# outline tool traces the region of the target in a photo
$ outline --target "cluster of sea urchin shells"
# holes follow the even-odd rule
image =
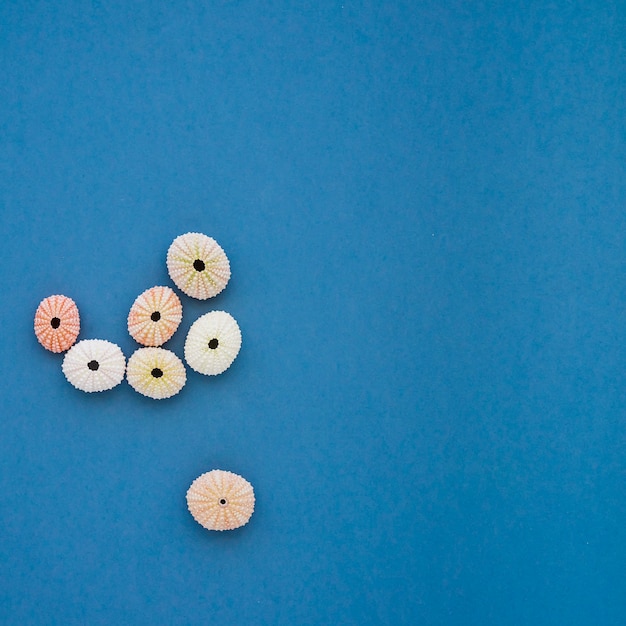
[[[153,399],[164,399],[176,395],[186,383],[186,370],[182,360],[173,351],[160,347],[174,335],[181,322],[183,311],[181,300],[172,288],[165,286],[154,286],[141,293],[131,306],[127,320],[128,333],[142,346],[131,355],[127,363],[120,346],[101,339],[89,339],[76,342],[80,331],[80,318],[77,306],[71,298],[61,295],[48,296],[40,304],[35,315],[34,327],[37,338],[43,347],[55,353],[67,352],[63,361],[62,370],[68,381],[79,390],[90,393],[109,390],[121,383],[125,375],[130,386],[139,393]],[[189,297],[205,300],[218,294],[226,287],[231,275],[229,260],[220,245],[212,238],[200,233],[186,233],[176,238],[169,247],[167,254],[167,270],[175,285]],[[184,357],[190,368],[204,375],[217,375],[229,368],[239,352],[241,345],[241,332],[235,319],[225,311],[212,311],[202,316],[193,323],[185,342]]]
[[[186,371],[182,360],[173,351],[160,347],[174,335],[182,320],[182,303],[174,290],[166,286],[154,286],[141,293],[131,306],[127,320],[128,332],[141,346],[126,360],[121,348],[112,342],[100,339],[85,339],[76,343],[80,330],[80,317],[77,304],[65,295],[51,295],[40,302],[35,315],[34,328],[37,339],[44,348],[55,353],[66,352],[62,365],[63,374],[75,388],[88,393],[105,391],[120,385],[125,375],[130,386],[139,393],[153,399],[164,399],[176,395],[186,383]],[[176,287],[187,296],[201,300],[216,296],[226,287],[231,275],[229,260],[220,245],[212,237],[196,232],[179,235],[169,247],[166,261],[168,272]],[[251,485],[240,476],[220,469],[202,475],[193,482],[187,494],[188,507],[195,520],[210,530],[234,529],[247,523],[254,509],[254,493]],[[241,346],[241,332],[235,319],[225,311],[212,311],[203,315],[192,324],[184,344],[184,358],[190,368],[204,375],[217,375],[229,368],[238,354]]]

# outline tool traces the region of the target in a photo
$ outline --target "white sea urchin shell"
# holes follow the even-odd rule
[[[139,348],[129,359],[127,370],[127,379],[132,388],[139,393],[154,399],[165,399],[177,394],[186,383],[186,372],[182,361],[171,351],[157,347]]]
[[[184,349],[185,359],[190,367],[200,373],[207,375],[217,375],[229,368],[239,352],[242,339],[239,327],[235,319],[225,311],[212,311],[198,318],[192,325],[186,339]]]
[[[215,240],[201,233],[187,233],[177,237],[170,246],[167,253],[167,264],[168,272],[173,281],[182,292],[191,297],[202,300],[215,296],[223,290],[228,282],[231,274],[229,261],[224,251]]]
[[[63,373],[71,384],[78,389],[85,392],[98,392],[111,389],[119,384],[123,379],[126,365],[126,361],[121,349],[117,345],[105,340],[94,339],[77,342],[65,355],[62,366]]]
[[[213,470],[203,474],[194,480],[186,494],[188,508],[191,514],[197,522],[207,529],[221,531],[234,529],[244,525],[248,522],[254,510],[255,500],[254,491],[251,484],[242,477],[229,471]]]

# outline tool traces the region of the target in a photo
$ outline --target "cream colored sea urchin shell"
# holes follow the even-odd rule
[[[157,347],[139,348],[129,359],[127,369],[127,379],[132,388],[139,393],[154,399],[165,399],[177,394],[186,383],[186,372],[182,361],[171,351]]]
[[[173,281],[182,292],[191,297],[202,300],[215,296],[223,290],[228,282],[231,274],[229,261],[224,251],[215,240],[201,233],[186,233],[176,238],[170,246],[167,253],[167,264],[168,272]]]
[[[53,295],[44,299],[39,305],[35,314],[34,325],[35,334],[40,344],[48,350],[57,353],[67,351],[75,342],[80,330],[80,320],[78,308],[71,298],[61,295]]]
[[[251,484],[242,477],[229,471],[213,470],[203,474],[194,480],[186,494],[188,508],[191,514],[197,522],[207,529],[220,531],[234,529],[244,525],[248,522],[254,510],[255,500],[254,492]]]
[[[217,375],[229,368],[239,352],[242,339],[239,327],[235,319],[225,311],[214,311],[206,314],[197,319],[192,325],[187,336],[184,348],[185,359],[191,368],[205,375]]]
[[[177,329],[182,319],[182,306],[180,300],[171,288],[162,286],[156,286],[145,291],[137,297],[130,310],[127,321],[130,335],[141,345],[155,347],[161,345],[170,339]]]
[[[85,392],[99,392],[109,390],[116,386],[123,380],[126,363],[125,358],[121,350],[117,345],[105,340],[94,339],[80,341],[71,348],[65,356],[62,365],[63,372],[69,382],[78,389]]]

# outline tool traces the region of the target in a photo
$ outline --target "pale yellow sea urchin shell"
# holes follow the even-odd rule
[[[186,372],[182,361],[171,351],[157,347],[139,348],[129,359],[127,369],[127,379],[132,388],[139,393],[154,399],[165,399],[177,394],[186,383]]]
[[[170,246],[167,253],[167,266],[169,274],[175,284],[182,292],[191,297],[202,300],[215,296],[223,290],[228,282],[231,274],[229,261],[223,250],[215,240],[201,233],[187,233],[177,237]]]
[[[69,382],[78,389],[85,392],[99,392],[109,390],[116,386],[123,380],[126,362],[123,353],[117,345],[105,340],[94,339],[80,341],[71,348],[65,356],[62,365],[63,372]]]
[[[213,470],[203,474],[194,480],[186,494],[188,508],[191,514],[197,522],[207,529],[220,531],[234,529],[244,525],[248,522],[254,510],[255,500],[254,492],[251,484],[242,477],[229,471]]]
[[[242,339],[238,324],[231,315],[223,311],[214,311],[206,314],[197,319],[192,325],[187,336],[184,348],[185,359],[190,367],[200,373],[207,375],[217,375],[229,368],[239,352]]]
[[[75,303],[71,298],[61,295],[53,295],[42,300],[37,309],[34,320],[34,330],[39,343],[48,350],[57,353],[67,351],[75,342],[80,330],[80,319],[78,309]]]
[[[145,291],[137,297],[130,310],[127,321],[130,335],[141,345],[155,347],[161,345],[170,339],[177,329],[182,319],[182,306],[180,300],[170,287],[156,286]]]

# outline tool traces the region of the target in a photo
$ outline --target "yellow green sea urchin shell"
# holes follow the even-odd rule
[[[165,399],[177,394],[186,383],[186,372],[182,361],[171,351],[157,347],[139,348],[129,359],[127,369],[127,381],[133,389],[141,394],[154,399]]]
[[[191,297],[202,300],[215,296],[223,290],[228,282],[231,274],[229,261],[224,251],[215,240],[201,233],[186,233],[176,238],[170,246],[167,253],[167,264],[168,272],[173,281],[182,292]]]

